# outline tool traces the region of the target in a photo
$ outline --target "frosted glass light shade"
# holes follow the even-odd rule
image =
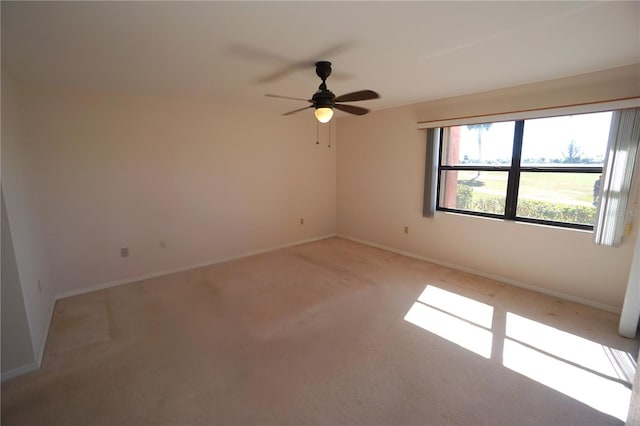
[[[317,119],[320,123],[326,123],[330,121],[333,115],[333,109],[324,107],[322,108],[317,108],[315,111],[315,115]]]

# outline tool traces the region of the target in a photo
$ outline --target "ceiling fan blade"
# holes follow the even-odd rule
[[[304,101],[308,102],[312,102],[312,100],[305,99],[292,97],[278,95],[272,94],[266,94],[265,96],[267,97],[278,98],[294,100]]]
[[[351,105],[347,105],[337,104],[335,106],[336,109],[352,114],[359,115],[363,115],[368,113],[369,111],[368,109],[356,106]]]
[[[308,106],[291,111],[287,112],[281,115],[285,116],[289,115],[302,111],[306,109],[314,107],[312,106],[314,105],[310,105]]]
[[[334,80],[349,80],[354,78],[355,77],[351,74],[339,71],[333,70],[331,75],[331,79]]]
[[[315,63],[319,60],[316,58],[323,58],[337,55],[351,48],[355,44],[351,42],[344,42],[329,47],[316,54],[310,59],[293,62],[287,65],[281,69],[271,74],[265,76],[259,79],[258,82],[263,83],[269,83],[281,79],[287,75],[297,71],[315,66]]]
[[[271,52],[245,45],[233,45],[228,48],[229,53],[252,60],[283,64],[280,69],[258,79],[256,83],[270,83],[281,79],[287,75],[306,68],[312,68],[319,59],[335,56],[353,47],[355,42],[343,42],[331,46],[321,51],[314,55],[309,59],[297,61],[291,61]],[[338,73],[335,77],[344,79],[352,77],[347,74],[342,74]]]
[[[273,53],[249,46],[239,45],[233,45],[227,50],[232,54],[252,60],[263,62],[268,62],[281,64],[282,68],[276,72],[260,78],[255,82],[260,83],[267,83],[281,78],[295,71],[300,68],[304,68],[307,66],[312,66],[313,64],[305,64],[293,63],[289,60]]]
[[[291,61],[278,55],[270,52],[249,46],[245,45],[233,45],[228,48],[228,52],[232,54],[237,56],[241,56],[251,60],[261,61],[266,62],[275,62],[286,65]]]
[[[316,63],[305,61],[301,61],[289,65],[275,72],[258,79],[258,83],[270,83],[281,79],[286,76],[299,70],[308,68],[313,67]]]
[[[342,95],[335,98],[334,102],[347,102],[367,100],[379,98],[379,94],[373,91],[369,90],[362,90]]]
[[[338,43],[323,50],[315,54],[314,57],[317,58],[333,57],[351,49],[357,44],[351,40],[346,42]]]

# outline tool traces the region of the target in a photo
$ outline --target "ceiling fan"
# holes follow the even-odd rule
[[[315,63],[316,69],[316,73],[322,81],[318,89],[314,94],[311,99],[305,99],[269,94],[265,95],[269,97],[298,100],[309,102],[311,105],[282,114],[289,115],[311,108],[315,108],[315,115],[318,121],[322,123],[326,123],[330,121],[333,115],[333,108],[352,114],[359,115],[367,114],[370,110],[358,106],[341,104],[341,103],[375,99],[380,97],[377,93],[371,90],[364,90],[348,93],[337,97],[326,87],[326,80],[332,73],[331,62],[325,61],[320,61]]]

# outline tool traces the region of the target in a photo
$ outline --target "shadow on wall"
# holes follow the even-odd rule
[[[492,306],[428,284],[403,319],[480,356],[499,363],[504,367],[568,396],[601,412],[625,421],[627,415],[637,364],[631,353],[607,346],[555,328],[510,312],[502,312]]]

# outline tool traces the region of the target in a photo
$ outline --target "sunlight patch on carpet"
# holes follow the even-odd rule
[[[504,344],[503,365],[508,368],[579,401],[595,409],[625,421],[631,396],[631,383],[635,374],[636,364],[630,354],[577,336],[511,313],[507,313],[506,337]]]
[[[625,421],[627,416],[637,364],[631,353],[601,344],[510,312],[494,312],[494,307],[470,298],[428,284],[405,316],[404,320],[476,354],[499,363],[506,368],[591,407],[596,410]],[[494,314],[499,316],[494,325]]]
[[[631,385],[636,372],[636,362],[630,354],[546,325],[509,312],[507,316],[506,327],[506,336],[553,356],[563,359],[612,378],[621,380]]]
[[[486,329],[491,327],[493,307],[433,286],[428,286],[411,308],[404,318],[407,321],[487,359],[491,358],[492,342],[492,333]]]
[[[418,301],[447,313],[485,328],[491,329],[493,317],[493,307],[489,305],[475,300],[440,288],[429,284],[418,298]]]

